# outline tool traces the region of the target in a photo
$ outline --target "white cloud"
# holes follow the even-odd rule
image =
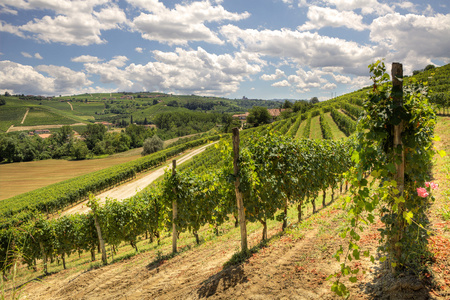
[[[124,66],[127,57],[122,57],[118,56],[109,61],[104,63],[89,62],[84,64],[86,72],[89,74],[95,74],[100,76],[100,81],[103,83],[113,83],[117,85],[119,89],[130,91],[134,83],[128,79],[127,72],[120,68]]]
[[[53,94],[76,92],[93,83],[87,79],[85,74],[81,72],[75,72],[65,67],[53,66],[39,66],[35,68],[31,66],[24,65],[9,61],[0,61],[0,86],[14,94],[18,93],[21,94],[48,95],[55,95]],[[43,75],[41,72],[47,73],[48,76]]]
[[[328,90],[333,90],[337,88],[337,85],[334,83],[327,83],[321,87],[321,89]]]
[[[215,44],[223,44],[216,34],[204,24],[208,22],[220,22],[226,20],[237,21],[248,17],[249,13],[245,12],[241,14],[228,12],[220,5],[213,6],[208,0],[183,4],[176,4],[174,9],[169,9],[165,7],[163,3],[155,0],[150,1],[134,0],[127,0],[134,5],[146,9],[149,13],[142,13],[132,21],[133,25],[141,34],[143,38],[150,40],[154,40],[171,45],[186,45],[190,41],[203,41]]]
[[[144,90],[160,90],[171,91],[185,94],[214,95],[225,95],[237,91],[241,82],[253,75],[261,72],[261,66],[265,64],[257,55],[250,53],[239,53],[218,55],[209,53],[200,47],[195,50],[186,50],[178,48],[173,52],[153,51],[153,55],[156,61],[145,64],[134,64],[124,65],[126,58],[122,57],[117,57],[110,61],[103,63],[86,63],[85,68],[88,74],[95,74],[100,76],[100,80],[104,83],[115,83],[119,90],[139,91]]]
[[[417,5],[409,1],[401,1],[403,2],[395,3],[396,8],[397,7],[399,7],[408,11],[411,12],[415,13],[418,12],[416,8]]]
[[[19,13],[16,10],[10,9],[6,7],[1,7],[0,12],[0,14],[9,14],[16,15]]]
[[[303,25],[298,27],[299,31],[318,29],[325,27],[345,27],[359,31],[361,31],[368,28],[368,26],[362,22],[362,16],[357,14],[352,11],[338,11],[338,10],[326,7],[311,6],[308,10],[307,17],[310,20]]]
[[[72,63],[73,62],[90,63],[95,63],[103,60],[99,58],[94,56],[86,55],[82,55],[77,57],[71,58]]]
[[[350,77],[338,74],[332,74],[333,77],[336,82],[343,84],[348,84],[352,82],[352,79]]]
[[[5,22],[1,20],[0,21],[0,32],[6,32],[11,34],[16,35],[20,37],[25,37],[25,35],[21,32],[17,26],[14,26]]]
[[[80,89],[93,83],[92,81],[88,80],[86,74],[82,72],[77,72],[63,66],[45,65],[41,65],[34,68],[40,72],[47,73],[53,81],[52,93],[56,94],[65,93],[76,93]]]
[[[100,21],[101,25],[101,29],[106,30],[117,28],[119,24],[126,23],[127,19],[125,14],[117,5],[113,4],[109,4],[98,12],[94,12],[93,15]]]
[[[320,70],[316,70],[306,71],[301,68],[296,71],[296,75],[292,75],[288,76],[288,80],[291,85],[297,88],[297,91],[303,92],[308,91],[312,88],[319,88],[329,82],[321,76],[328,74]]]
[[[293,31],[288,29],[274,30],[268,30],[242,29],[233,25],[226,25],[221,28],[221,32],[227,39],[231,43],[235,46],[257,54],[289,59],[300,65],[306,65],[311,68],[334,67],[342,67],[343,72],[360,75],[362,73],[367,73],[367,65],[383,54],[377,46],[368,46],[345,40],[326,36],[322,36],[317,33]]]
[[[47,42],[57,42],[69,45],[75,44],[85,46],[92,44],[99,44],[107,42],[101,38],[101,23],[90,15],[84,14],[72,14],[69,16],[63,15],[59,15],[53,18],[49,16],[46,16],[41,19],[37,19],[30,21],[26,24],[19,27],[22,32],[30,33],[33,38]],[[79,21],[83,19],[83,23]]]
[[[416,15],[412,14],[402,15],[396,13],[380,17],[374,20],[371,25],[370,39],[386,49],[390,49],[386,56],[386,61],[399,61],[404,63],[404,72],[412,72],[413,69],[423,68],[425,63],[431,63],[432,59],[444,59],[448,58],[448,49],[450,49],[450,39],[448,38],[450,30],[450,14],[445,15],[437,14],[431,17],[427,17],[422,15]]]
[[[277,80],[283,77],[285,77],[285,73],[282,70],[276,69],[275,74],[267,75],[268,74],[264,74],[259,78],[265,81]]]
[[[276,87],[288,87],[292,85],[286,80],[283,80],[272,84],[271,86]]]
[[[32,58],[32,55],[26,52],[21,52],[22,56],[26,57],[27,58]]]
[[[143,48],[139,47],[137,47],[136,46],[135,51],[139,53],[143,53]]]
[[[39,53],[35,53],[34,56],[35,58],[40,59],[42,60],[43,58]]]
[[[380,3],[376,0],[324,0],[324,2],[335,5],[338,10],[343,11],[349,11],[359,9],[361,9],[362,14],[366,15],[369,14],[374,14],[383,15],[389,13],[393,13],[394,11],[392,7],[385,3]]]
[[[370,79],[369,76],[356,76],[358,77],[354,77],[351,82],[351,87],[356,90],[370,85],[373,83]]]
[[[50,43],[54,42],[61,43],[68,45],[81,45],[85,46],[93,44],[99,44],[107,42],[101,36],[101,31],[114,29],[119,27],[119,25],[127,22],[125,13],[115,4],[111,4],[104,0],[71,1],[67,0],[58,1],[44,0],[16,1],[6,0],[6,5],[21,9],[37,9],[51,12],[40,19],[36,18],[22,25],[13,25],[1,22],[0,31],[5,31],[22,37],[31,38]],[[99,7],[98,11],[93,9]]]

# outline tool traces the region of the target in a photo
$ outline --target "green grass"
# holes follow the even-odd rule
[[[320,125],[320,121],[319,117],[321,116],[317,116],[312,118],[311,123],[310,139],[323,139],[323,138]]]
[[[344,138],[346,138],[346,136],[338,127],[334,121],[331,116],[331,113],[325,113],[324,115],[325,119],[328,123],[331,129],[332,135],[333,133],[333,138],[336,140]]]
[[[12,125],[19,125],[28,107],[33,106],[39,103],[34,103],[27,101],[22,101],[15,97],[8,97],[6,100],[6,104],[0,107],[0,132],[6,132],[8,128]]]
[[[81,116],[89,116],[93,117],[95,114],[95,112],[102,112],[105,108],[105,106],[103,102],[90,102],[86,103],[82,102],[72,102],[73,109],[73,114]]]
[[[306,125],[307,120],[303,120],[300,124],[300,125],[296,133],[295,138],[297,139],[301,139],[303,135],[304,128]]]
[[[25,126],[44,125],[72,124],[78,122],[71,118],[66,117],[51,111],[44,107],[34,107],[30,109],[30,110],[26,118],[24,123],[21,125]]]

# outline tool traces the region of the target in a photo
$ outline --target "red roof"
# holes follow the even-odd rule
[[[273,117],[278,117],[281,113],[282,112],[286,110],[287,109],[268,109],[269,114]]]

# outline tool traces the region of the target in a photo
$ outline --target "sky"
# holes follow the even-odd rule
[[[383,58],[389,69],[392,62],[402,62],[405,76],[430,64],[440,66],[450,63],[450,0],[411,1],[363,0],[205,0],[201,1],[149,0],[0,0],[0,93],[53,96],[103,92],[161,92],[177,94],[259,99],[308,99],[315,97],[324,100],[356,90],[370,84],[368,65]]]

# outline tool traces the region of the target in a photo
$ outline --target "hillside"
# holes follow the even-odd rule
[[[263,106],[269,108],[280,108],[280,102],[267,100],[255,100],[251,99],[241,100],[211,97],[175,95],[156,93],[113,93],[111,94],[87,94],[71,96],[48,97],[32,96],[1,96],[7,103],[0,107],[0,132],[6,132],[12,125],[16,127],[39,125],[69,125],[77,123],[98,122],[107,122],[124,125],[129,124],[132,119],[134,123],[143,124],[152,123],[158,114],[170,112],[178,112],[187,113],[194,112],[225,113],[232,114],[246,111],[253,106]],[[28,110],[27,118],[23,117]]]
[[[292,220],[288,232],[280,233],[280,222],[271,221],[269,227],[269,241],[259,245],[261,226],[256,223],[249,224],[249,240],[255,254],[241,264],[223,268],[223,264],[231,260],[233,254],[239,246],[238,231],[230,220],[222,226],[218,238],[206,227],[201,230],[202,242],[196,247],[194,237],[187,233],[180,235],[179,254],[175,256],[170,255],[170,237],[162,237],[160,246],[143,239],[138,244],[141,254],[134,255],[131,246],[122,245],[120,254],[114,256],[113,264],[102,267],[97,263],[90,263],[87,254],[80,256],[74,255],[66,260],[72,267],[66,270],[55,267],[50,275],[25,285],[22,292],[29,299],[83,298],[96,299],[114,299],[118,298],[137,299],[196,299],[208,297],[212,299],[228,299],[233,297],[247,299],[338,299],[330,290],[330,282],[324,279],[332,272],[339,269],[339,263],[332,256],[342,242],[338,235],[341,229],[340,224],[345,218],[345,212],[341,210],[342,195],[334,202],[327,196],[327,206],[312,216],[310,206],[306,213],[305,220],[301,225]],[[431,225],[438,235],[430,240],[430,249],[435,255],[434,279],[441,290],[405,279],[401,286],[367,259],[360,261],[366,273],[358,275],[360,282],[351,285],[352,299],[367,299],[387,297],[394,299],[447,299],[450,294],[449,231],[450,224],[448,195],[450,191],[449,168],[449,157],[437,159],[433,172],[434,179],[440,186],[429,214]],[[443,139],[435,145],[450,153],[450,117],[439,117],[436,132]],[[377,247],[377,227],[381,225],[377,223],[371,228],[366,230],[361,238],[362,244],[373,250]],[[28,280],[35,277],[33,272],[27,276]],[[289,218],[294,219],[294,212],[290,211]]]
[[[424,247],[415,252],[408,246],[409,255],[421,254],[412,263],[421,266],[414,275],[409,268],[401,268],[389,258],[390,265],[384,264],[385,254],[377,252],[378,240],[387,233],[385,227],[406,200],[398,197],[397,182],[386,181],[373,193],[365,187],[374,183],[371,178],[389,179],[396,166],[381,152],[393,145],[373,146],[369,140],[360,139],[363,150],[352,154],[351,148],[358,147],[351,136],[362,111],[358,97],[350,100],[336,99],[327,103],[321,103],[310,110],[270,124],[241,131],[240,173],[233,175],[231,144],[226,142],[210,148],[190,162],[179,167],[176,173],[167,173],[160,185],[149,187],[123,202],[111,200],[91,213],[47,220],[44,216],[30,214],[31,220],[16,233],[6,227],[0,237],[4,246],[8,236],[14,236],[14,244],[24,240],[23,256],[29,265],[39,272],[28,271],[20,264],[18,276],[9,275],[20,283],[28,282],[23,289],[28,298],[130,298],[195,299],[209,297],[216,299],[243,298],[265,299],[269,298],[334,299],[328,275],[346,271],[354,276],[342,279],[352,293],[351,299],[377,298],[396,299],[446,299],[450,295],[449,234],[450,158],[436,155],[432,161],[423,150],[430,149],[432,139],[437,150],[450,151],[450,117],[442,116],[437,119],[436,133],[441,139],[432,137],[433,115],[431,106],[418,100],[410,114],[422,117],[406,124],[408,130],[419,133],[405,143],[408,166],[408,209],[401,214],[404,226],[417,231],[417,239],[401,241]],[[246,216],[249,253],[241,253],[236,205],[235,185],[239,184]],[[398,123],[387,117],[365,128],[368,136],[385,135],[395,131]],[[43,202],[35,207],[44,212],[65,207],[62,201],[55,198],[50,206]],[[107,248],[102,250],[105,267],[94,257],[103,240],[96,237],[100,226]],[[348,218],[355,216],[360,207],[366,210],[354,226],[358,233],[350,231]],[[168,231],[174,223],[180,235],[177,247]],[[385,201],[381,212],[371,212],[384,195],[396,201]],[[386,116],[383,106],[374,106],[370,116]],[[424,206],[427,196],[424,185],[437,199]],[[43,282],[29,282],[43,271]],[[27,212],[29,203],[24,197],[22,212]],[[429,162],[433,165],[429,175],[423,166]],[[392,277],[391,268],[401,270],[397,277]],[[342,172],[354,167],[352,171],[343,179]],[[342,258],[346,261],[348,269],[341,269]],[[343,255],[340,262],[333,257],[334,253]],[[122,174],[132,174],[127,164]],[[379,163],[385,175],[374,168]],[[428,209],[422,217],[419,210]],[[28,230],[33,239],[26,239]],[[348,180],[352,183],[347,192]]]

